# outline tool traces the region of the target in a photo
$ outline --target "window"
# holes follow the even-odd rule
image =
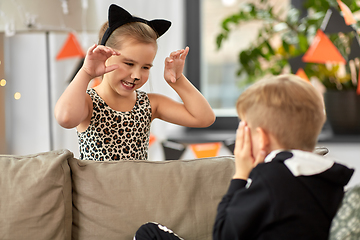
[[[238,67],[238,53],[247,47],[250,42],[257,37],[257,27],[261,26],[261,22],[253,22],[244,24],[239,27],[237,31],[233,31],[225,42],[220,50],[216,50],[216,37],[220,30],[220,24],[223,19],[231,14],[236,12],[240,4],[246,3],[246,0],[186,0],[186,40],[187,44],[190,48],[190,52],[186,67],[187,76],[202,93],[211,105],[217,115],[217,119],[212,128],[217,129],[229,129],[233,130],[237,128],[238,120],[235,108],[235,104],[238,97],[246,87],[239,82],[245,76],[237,76],[236,74]],[[286,7],[289,1],[277,0],[271,0],[277,4]]]

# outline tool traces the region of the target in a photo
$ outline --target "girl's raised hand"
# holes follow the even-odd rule
[[[107,59],[114,55],[118,56],[121,53],[111,48],[102,45],[98,45],[94,44],[93,46],[88,49],[84,62],[83,66],[82,67],[87,74],[93,78],[100,76],[101,76],[106,73],[110,72],[118,68],[118,65],[116,65],[106,66],[105,63]]]
[[[182,75],[186,58],[189,51],[189,47],[185,47],[187,48],[179,50],[171,53],[170,56],[165,59],[165,62],[164,77],[167,82],[175,83]]]

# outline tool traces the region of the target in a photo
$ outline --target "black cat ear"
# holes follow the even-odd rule
[[[100,45],[105,45],[112,32],[124,24],[127,23],[133,18],[131,14],[124,9],[114,4],[111,4],[108,11],[108,22],[109,26],[105,32],[100,43]]]
[[[109,27],[117,29],[116,28],[126,23],[130,22],[130,21],[133,17],[131,14],[121,7],[114,4],[111,4],[108,11],[108,15]]]
[[[148,23],[149,26],[154,29],[154,31],[158,34],[158,38],[159,37],[165,33],[170,27],[171,26],[171,22],[166,20],[160,19],[156,19],[149,22]]]
[[[170,27],[171,26],[171,22],[166,20],[161,19],[157,19],[150,21],[137,17],[132,16],[131,14],[121,7],[114,4],[111,4],[109,8],[108,14],[108,18],[109,26],[107,30],[105,32],[100,43],[100,45],[105,45],[112,32],[118,28],[119,27],[127,23],[134,22],[142,22],[148,25],[157,33],[158,37],[159,37],[165,33]]]

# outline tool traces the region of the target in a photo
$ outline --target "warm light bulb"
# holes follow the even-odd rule
[[[17,91],[14,95],[14,97],[17,101],[18,100],[21,98],[21,94],[18,92]]]
[[[2,87],[6,85],[6,80],[4,79],[3,78],[0,82],[0,86],[2,86]]]

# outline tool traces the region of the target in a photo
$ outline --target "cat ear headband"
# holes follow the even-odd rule
[[[161,19],[157,19],[149,21],[141,18],[132,16],[131,14],[124,9],[114,4],[113,4],[109,6],[108,17],[109,26],[105,32],[102,38],[100,45],[105,45],[108,39],[114,30],[115,30],[119,27],[127,23],[134,22],[140,22],[144,23],[148,25],[157,33],[158,37],[159,37],[165,33],[170,27],[171,26],[171,22],[166,20]]]

